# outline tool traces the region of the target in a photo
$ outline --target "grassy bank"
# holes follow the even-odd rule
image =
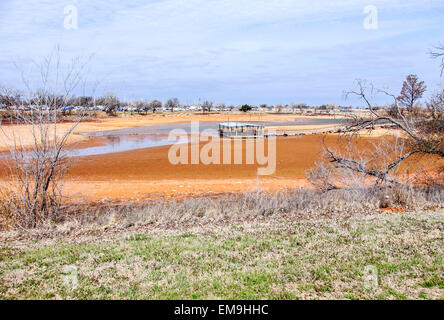
[[[444,210],[434,212],[382,214],[341,219],[337,218],[243,222],[228,226],[210,226],[168,231],[143,229],[101,237],[49,242],[30,241],[17,247],[2,245],[0,249],[0,297],[6,299],[24,298],[129,299],[296,299],[319,298],[374,299],[444,299],[443,235],[444,225]],[[77,286],[73,280],[76,273],[78,281]],[[377,282],[373,275],[377,270]]]

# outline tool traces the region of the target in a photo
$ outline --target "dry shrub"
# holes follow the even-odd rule
[[[378,197],[380,202],[379,207],[382,208],[396,208],[401,207],[403,208],[411,206],[415,203],[415,199],[413,197],[414,193],[412,187],[395,185],[396,186],[390,186],[382,188],[378,191]]]
[[[20,205],[20,201],[14,192],[6,188],[0,192],[0,230],[8,230],[17,227],[17,212],[15,208]]]
[[[444,187],[441,185],[435,185],[424,188],[425,187],[414,187],[410,185],[394,185],[377,189],[377,195],[379,199],[379,208],[394,208],[417,209],[427,208],[434,205],[442,205],[444,202]]]
[[[340,189],[323,192],[306,189],[297,189],[275,193],[255,192],[240,194],[228,194],[210,197],[190,198],[179,200],[153,200],[140,203],[122,203],[118,204],[109,202],[72,205],[63,209],[63,213],[49,223],[39,225],[38,229],[53,228],[69,232],[75,229],[79,230],[85,228],[112,228],[117,227],[128,228],[133,226],[171,228],[193,227],[202,225],[234,223],[247,220],[298,219],[327,217],[336,218],[345,218],[355,215],[368,215],[380,212],[380,208],[401,208],[412,210],[433,209],[444,205],[444,186],[436,185],[432,188],[420,188],[400,185],[389,187]],[[14,216],[13,212],[2,209],[0,219],[0,225],[2,229],[13,226]]]
[[[7,200],[3,199],[0,199],[0,230],[8,230],[12,228],[14,224],[13,221],[13,212],[12,212]]]
[[[359,214],[373,214],[378,213],[380,208],[405,208],[410,210],[442,207],[444,202],[444,189],[438,185],[433,189],[416,188],[409,186],[333,190],[321,193],[314,190],[298,189],[275,193],[255,192],[240,194],[230,194],[212,197],[191,198],[171,201],[155,200],[142,203],[127,203],[119,205],[103,203],[87,210],[74,208],[71,214],[64,214],[62,221],[75,227],[96,226],[107,228],[116,226],[121,227],[144,226],[170,228],[191,227],[210,224],[231,223],[247,220],[264,220],[286,218],[300,219],[325,217],[344,218]]]

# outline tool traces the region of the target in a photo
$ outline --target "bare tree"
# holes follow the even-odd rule
[[[59,50],[55,50],[39,67],[41,74],[41,86],[36,91],[25,76],[24,78],[28,101],[32,101],[27,108],[21,107],[15,110],[15,124],[10,126],[0,126],[2,140],[9,150],[10,158],[4,160],[9,170],[9,184],[8,191],[10,195],[8,204],[11,209],[13,221],[16,226],[22,228],[35,227],[40,223],[58,215],[63,204],[62,189],[62,180],[71,162],[66,149],[70,143],[69,137],[83,118],[84,114],[79,114],[69,123],[60,124],[60,108],[65,105],[72,97],[72,93],[82,80],[82,76],[86,64],[79,59],[75,59],[66,66],[62,63]]]
[[[165,107],[170,109],[171,111],[172,112],[181,105],[178,99],[176,98],[171,98],[170,100],[169,98],[165,104]]]
[[[11,109],[12,107],[22,103],[22,98],[23,94],[19,90],[2,85],[0,85],[0,105],[2,105],[7,109]]]
[[[202,111],[205,112],[211,112],[211,111],[213,107],[213,103],[214,102],[210,101],[207,100],[202,103]]]
[[[441,61],[441,75],[443,74],[444,70],[444,45],[441,44],[437,46],[430,52],[431,57],[435,59],[440,59]]]
[[[131,106],[135,108],[135,111],[139,114],[141,114],[143,112],[145,112],[146,113],[148,109],[148,104],[146,101],[138,99],[135,100],[131,102]]]
[[[116,115],[116,111],[120,105],[121,103],[118,97],[112,92],[107,92],[100,97],[96,99],[96,104],[101,105],[105,107],[104,111],[109,115],[114,116]]]
[[[298,109],[300,113],[302,113],[302,109],[307,107],[304,103],[292,102],[290,104],[291,109],[293,113],[297,113],[296,112]]]
[[[385,183],[392,183],[397,184],[396,175],[399,169],[400,160],[406,153],[405,151],[406,147],[404,139],[397,137],[390,139],[382,139],[370,142],[365,145],[356,139],[346,136],[340,138],[340,148],[333,149],[326,145],[323,139],[324,153],[325,158],[320,161],[316,162],[315,167],[310,169],[307,175],[309,181],[319,189],[326,191],[344,187],[358,189],[373,182],[377,185]]]
[[[332,149],[324,144],[324,153],[327,160],[310,171],[308,177],[316,187],[323,183],[325,189],[332,189],[340,187],[331,181],[332,173],[329,172],[339,169],[343,171],[352,172],[359,175],[363,175],[370,179],[374,180],[376,184],[389,183],[398,183],[395,177],[388,176],[396,171],[401,163],[415,154],[426,154],[444,157],[444,126],[430,117],[417,115],[413,112],[402,110],[398,97],[383,90],[376,89],[372,86],[366,86],[364,82],[357,81],[357,90],[349,92],[345,95],[355,95],[364,101],[368,108],[370,115],[362,118],[354,117],[352,122],[344,128],[343,134],[348,149],[362,130],[372,131],[379,125],[390,126],[399,130],[403,134],[401,138],[386,140],[382,139],[380,145],[367,146],[364,153],[355,150],[345,154]],[[393,100],[394,109],[396,113],[394,116],[379,110],[372,104],[370,96],[376,92],[390,96]],[[435,117],[442,117],[442,110],[440,114]],[[325,180],[326,176],[331,180]]]
[[[162,102],[158,100],[152,100],[149,104],[148,106],[149,108],[153,113],[157,111],[155,110],[160,110],[162,107]]]
[[[423,81],[419,81],[418,76],[411,74],[406,77],[406,79],[403,83],[402,89],[399,97],[397,98],[401,107],[405,107],[409,113],[415,113],[414,107],[418,100],[422,98],[423,95],[427,88]]]
[[[427,104],[427,108],[431,115],[432,119],[439,121],[443,121],[444,119],[444,88],[439,91],[435,93]]]
[[[399,104],[398,98],[384,90],[380,90],[376,89],[372,86],[366,87],[362,81],[358,81],[358,90],[348,92],[347,95],[355,95],[362,99],[366,104],[370,113],[370,117],[364,118],[355,118],[354,123],[346,128],[345,132],[354,134],[364,129],[368,129],[372,130],[377,124],[388,124],[402,131],[405,135],[409,142],[411,152],[417,153],[432,154],[444,156],[443,145],[443,138],[436,137],[430,125],[433,125],[430,119],[407,112],[407,113],[402,112],[402,108]],[[393,102],[396,112],[396,117],[384,114],[380,111],[376,111],[375,106],[371,103],[367,93],[368,89],[372,92],[381,93],[389,96],[393,98]]]
[[[305,109],[309,107],[305,104],[303,103],[298,103],[292,102],[291,105],[292,110],[295,114],[296,110],[299,110],[299,113],[303,113],[303,109]]]
[[[217,110],[222,111],[226,110],[226,108],[227,108],[225,103],[218,103],[217,106]]]
[[[406,150],[406,140],[398,137],[393,137],[389,139],[383,138],[363,146],[361,142],[356,139],[345,136],[339,145],[343,146],[342,150],[337,148],[333,149],[327,146],[323,140],[325,158],[321,161],[318,161],[312,169],[308,173],[309,181],[318,188],[326,191],[343,187],[354,188],[362,187],[372,182],[378,185],[386,183],[394,184],[398,184],[396,175],[399,171],[399,164],[411,155]]]

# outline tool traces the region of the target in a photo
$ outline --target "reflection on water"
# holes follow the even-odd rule
[[[103,137],[106,139],[104,144],[100,146],[91,147],[80,149],[71,150],[68,152],[68,156],[87,156],[104,154],[109,153],[121,152],[133,150],[138,149],[169,145],[174,143],[174,141],[168,141],[168,136],[142,135],[107,135]]]

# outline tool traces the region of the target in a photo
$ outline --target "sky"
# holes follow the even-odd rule
[[[38,71],[35,66],[52,52],[57,45],[60,49],[62,60],[67,62],[74,57],[90,58],[84,78],[87,85],[77,89],[77,94],[87,94],[94,89],[94,94],[113,92],[123,99],[155,99],[164,100],[173,97],[190,104],[205,100],[235,104],[271,104],[299,102],[315,105],[330,103],[361,106],[361,101],[344,97],[344,91],[354,89],[356,79],[363,79],[376,86],[397,94],[406,75],[413,73],[426,82],[429,95],[444,83],[444,77],[440,76],[439,61],[431,59],[428,53],[434,46],[444,42],[444,0],[365,0],[191,0],[105,1],[83,0],[56,1],[34,0],[0,0],[0,83],[18,88],[23,87],[22,74],[31,79],[34,86],[38,86]],[[377,15],[364,9],[370,5],[377,9]],[[386,97],[375,97],[375,102],[382,103],[388,101]]]

